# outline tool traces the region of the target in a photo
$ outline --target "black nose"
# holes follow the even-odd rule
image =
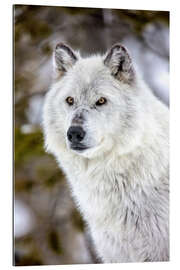
[[[85,131],[79,126],[74,126],[70,127],[67,133],[68,140],[73,143],[78,143],[82,141],[85,135]]]

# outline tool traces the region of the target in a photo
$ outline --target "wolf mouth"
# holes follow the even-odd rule
[[[69,147],[73,150],[78,151],[83,151],[89,148],[87,147],[86,147],[83,145],[72,145]]]

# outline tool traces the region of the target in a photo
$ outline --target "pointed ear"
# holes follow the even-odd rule
[[[126,48],[119,44],[115,44],[107,53],[105,56],[104,63],[111,71],[111,74],[119,80],[129,84],[133,82],[135,75],[134,70],[131,59],[126,49]]]
[[[67,72],[69,68],[71,68],[75,63],[78,59],[77,55],[75,54],[71,48],[66,45],[62,43],[58,43],[55,48],[54,55],[54,68],[56,75],[63,75],[63,73]]]

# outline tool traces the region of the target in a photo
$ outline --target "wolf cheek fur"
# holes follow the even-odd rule
[[[45,101],[43,119],[45,142],[46,149],[55,156],[66,175],[76,202],[83,217],[87,223],[98,255],[102,258],[103,262],[132,262],[155,261],[169,261],[169,231],[168,226],[169,220],[168,151],[168,109],[154,96],[140,77],[139,73],[134,67],[126,49],[119,44],[114,45],[105,55],[95,55],[85,58],[64,44],[57,44],[54,54],[54,81]]]

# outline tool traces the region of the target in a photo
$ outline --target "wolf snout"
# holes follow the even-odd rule
[[[82,127],[78,126],[72,126],[68,129],[67,133],[67,137],[69,141],[73,144],[75,144],[79,143],[83,140],[85,136],[85,132]]]

